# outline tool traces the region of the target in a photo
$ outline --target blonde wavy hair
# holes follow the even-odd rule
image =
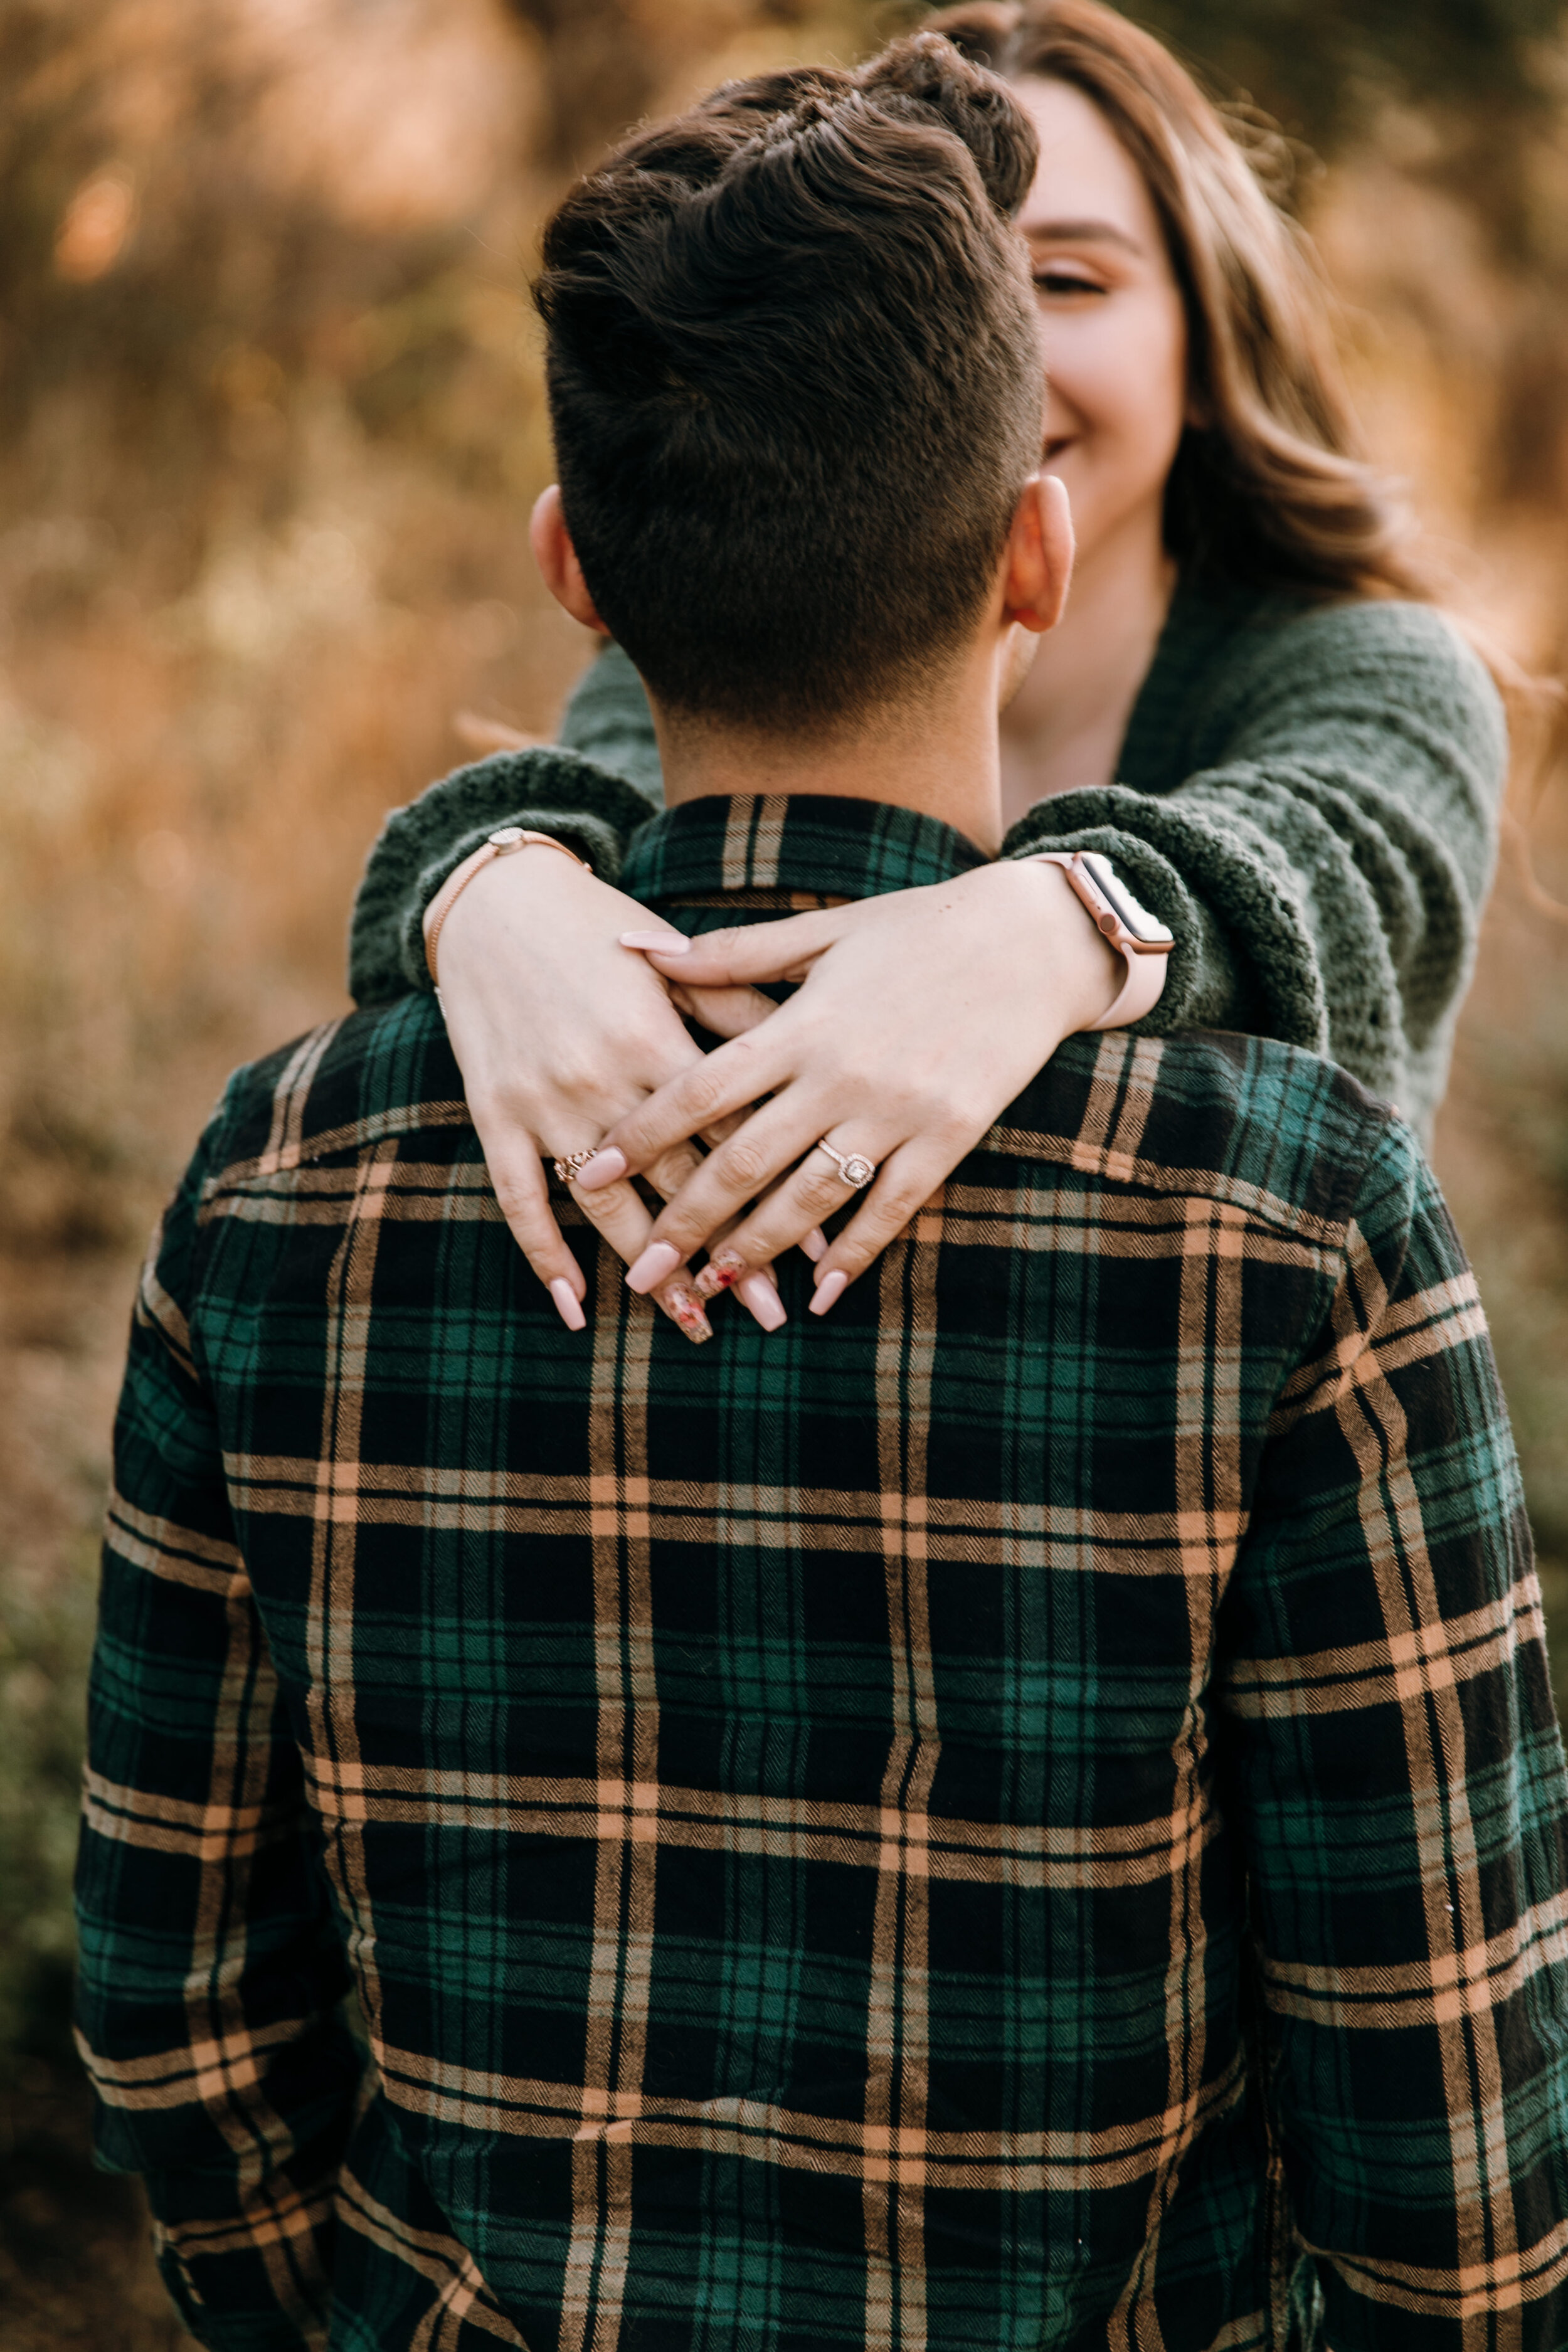
[[[1193,404],[1202,421],[1184,431],[1166,488],[1166,545],[1185,572],[1212,581],[1289,588],[1322,596],[1420,596],[1431,593],[1411,553],[1413,525],[1396,488],[1365,459],[1339,366],[1327,290],[1310,243],[1264,184],[1278,173],[1283,143],[1239,120],[1232,124],[1159,40],[1096,0],[972,0],[925,19],[968,57],[1010,80],[1035,75],[1073,85],[1094,103],[1142,173],[1160,215],[1187,312]]]

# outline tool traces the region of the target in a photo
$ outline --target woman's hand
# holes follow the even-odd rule
[[[852,1195],[818,1139],[879,1165],[858,1212],[818,1261],[813,1311],[823,1313],[905,1225],[1068,1034],[1092,1025],[1112,1004],[1126,974],[1123,960],[1100,935],[1058,866],[1004,860],[954,880],[768,923],[656,947],[646,929],[629,936],[675,984],[675,1002],[701,1021],[700,992],[787,979],[805,982],[794,997],[705,1056],[694,1056],[609,1133],[576,1183],[582,1195],[659,1167],[690,1138],[760,1103],[689,1175],[657,1220],[628,1280],[641,1291],[668,1281],[699,1248],[726,1235],[691,1286],[703,1298],[763,1267]]]
[[[655,922],[646,908],[550,849],[531,847],[483,866],[458,895],[439,931],[441,1004],[494,1189],[510,1230],[570,1328],[582,1328],[584,1281],[550,1207],[548,1161],[596,1145],[611,1123],[634,1110],[651,1092],[704,1059],[673,1004],[667,982],[645,958],[618,944],[619,933]],[[579,1197],[581,1209],[625,1260],[644,1252],[653,1220],[632,1183],[620,1181]],[[745,990],[709,992],[691,992],[695,1016],[721,1034],[772,1012],[770,1002]],[[647,1156],[639,1171],[667,1199],[700,1164],[695,1145],[683,1137]],[[681,1278],[654,1287],[656,1301],[696,1340],[711,1336],[692,1283]],[[762,1273],[747,1285],[746,1303],[766,1328],[784,1319],[772,1278]],[[654,924],[655,934],[676,942],[680,935]]]

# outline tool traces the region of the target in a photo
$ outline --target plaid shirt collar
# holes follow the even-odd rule
[[[799,892],[844,898],[861,898],[948,880],[991,862],[976,845],[946,822],[894,804],[816,794],[710,796],[682,803],[654,816],[632,839],[621,877],[621,888],[642,901],[710,899],[714,894]]]

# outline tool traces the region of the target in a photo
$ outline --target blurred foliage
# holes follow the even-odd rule
[[[674,0],[655,8],[633,0],[506,0],[513,15],[539,38],[547,100],[543,112],[542,148],[548,160],[568,169],[584,169],[607,142],[654,107],[678,56],[707,57],[749,26],[821,30],[822,9],[811,0],[700,0],[695,6]],[[871,40],[869,11],[850,9],[843,23],[827,29]]]
[[[91,1547],[82,1544],[48,1582],[31,1589],[0,1574],[0,2085],[28,2058],[59,2058],[69,2046],[67,2016],[73,1955],[70,1892],[79,1808],[85,1678],[92,1637],[96,1580]]]
[[[525,520],[551,463],[537,344],[521,295],[539,222],[568,173],[638,114],[679,104],[715,80],[806,55],[849,59],[924,13],[903,0],[0,0],[0,1484],[7,1501],[0,1585],[0,2081],[59,2065],[68,1949],[68,1895],[93,1570],[111,1405],[138,1245],[226,1068],[340,1008],[343,918],[380,815],[458,757],[451,716],[461,705],[548,731],[586,646],[533,578]],[[1303,149],[1296,194],[1345,298],[1349,352],[1375,448],[1408,474],[1454,567],[1457,599],[1525,662],[1559,667],[1568,626],[1568,73],[1549,0],[1137,0],[1225,100],[1265,110],[1329,160],[1317,173]],[[1437,1157],[1482,1282],[1542,1541],[1568,1563],[1568,934],[1504,876]],[[0,2230],[0,2328],[7,2344],[108,2343],[113,2320],[10,2319]],[[1545,880],[1568,873],[1561,789],[1537,832]],[[1568,1666],[1568,1566],[1547,1567],[1560,1674]],[[153,2319],[124,2346],[171,2341]],[[68,2161],[86,2178],[79,2114]]]
[[[270,520],[289,512],[300,493],[302,429],[312,390],[325,383],[342,388],[374,432],[406,430],[447,392],[454,371],[488,356],[449,273],[467,246],[460,221],[387,227],[344,215],[306,175],[279,168],[256,128],[281,77],[278,61],[237,37],[233,10],[194,7],[171,40],[157,18],[112,0],[11,0],[0,13],[0,433],[31,504],[90,513],[100,534],[131,525],[161,587],[181,584],[198,566],[204,530],[247,514]],[[496,397],[486,430],[428,436],[459,471],[495,478],[506,400]],[[53,588],[68,590],[69,565],[52,564]],[[163,78],[155,104],[143,96],[150,73]]]
[[[1173,43],[1208,76],[1241,89],[1291,132],[1332,153],[1368,128],[1379,106],[1392,99],[1415,107],[1483,113],[1489,140],[1495,141],[1501,116],[1532,121],[1547,119],[1557,97],[1551,45],[1562,24],[1561,0],[1142,0],[1132,13]]]

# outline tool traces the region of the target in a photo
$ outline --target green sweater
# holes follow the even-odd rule
[[[1492,866],[1508,742],[1500,702],[1484,666],[1443,617],[1426,606],[1378,601],[1315,607],[1279,593],[1179,591],[1131,716],[1112,786],[1067,792],[1038,803],[1008,834],[1002,854],[1018,857],[1046,846],[1101,849],[1112,857],[1140,898],[1177,934],[1163,1000],[1141,1026],[1153,1034],[1204,1025],[1274,1036],[1328,1055],[1426,1132],[1440,1097]],[[362,1005],[427,986],[419,918],[445,875],[496,825],[521,822],[564,838],[614,880],[626,840],[662,794],[647,699],[627,657],[611,646],[594,663],[567,706],[560,747],[494,757],[459,770],[390,816],[372,854],[353,912],[350,989]]]

